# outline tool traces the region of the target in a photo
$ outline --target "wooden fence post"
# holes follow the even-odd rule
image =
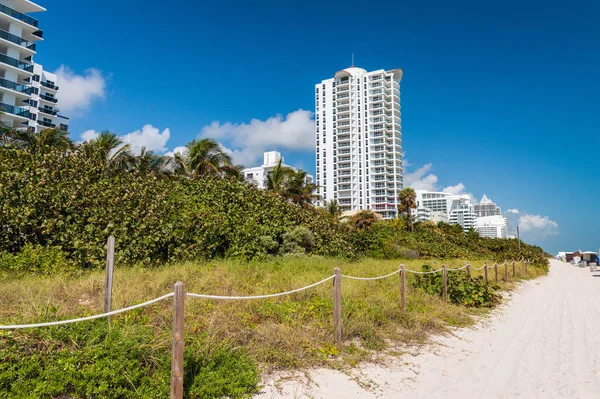
[[[522,265],[522,269],[524,273],[525,272],[527,271],[525,261],[523,256],[521,260]]]
[[[508,264],[506,260],[504,263],[505,268],[504,272],[505,270],[505,280],[507,283],[508,279]]]
[[[342,339],[342,297],[341,276],[341,272],[340,268],[334,268],[334,284],[333,288],[334,310],[334,335],[335,341],[337,345],[341,345]]]
[[[515,262],[513,259],[512,264],[512,270],[513,278],[517,277],[516,276],[516,273]]]
[[[488,284],[488,267],[487,262],[484,262],[484,277],[486,285]]]
[[[170,396],[171,399],[183,399],[183,384],[184,362],[184,328],[185,306],[185,288],[183,282],[177,282],[174,286],[173,309],[172,347],[171,381]]]
[[[401,305],[403,310],[406,311],[406,276],[405,265],[401,263],[400,278],[401,282],[400,287]]]
[[[498,266],[496,260],[494,263],[495,278],[495,282],[497,285],[498,281]]]
[[[104,312],[106,313],[111,311],[112,305],[112,292],[113,284],[114,262],[115,243],[115,239],[112,235],[108,237],[107,243],[106,264],[105,294],[104,303]]]
[[[442,265],[442,274],[443,294],[443,300],[446,302],[448,302],[447,286],[447,274],[446,265]]]
[[[471,274],[471,266],[469,262],[467,262],[466,269],[468,275],[470,276]]]

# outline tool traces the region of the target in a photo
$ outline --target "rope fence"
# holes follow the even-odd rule
[[[190,293],[186,293],[183,282],[177,282],[172,292],[142,303],[116,310],[110,310],[112,300],[113,258],[114,250],[109,250],[107,257],[107,275],[105,289],[104,313],[73,319],[42,323],[0,326],[0,330],[11,330],[46,327],[64,325],[108,317],[145,307],[164,300],[173,297],[172,359],[171,368],[171,399],[182,399],[183,391],[184,316],[185,304],[185,297],[215,300],[248,300],[265,299],[281,297],[311,289],[327,282],[333,280],[333,312],[334,340],[339,347],[342,342],[342,279],[366,281],[382,280],[398,274],[400,278],[400,302],[402,309],[406,312],[406,274],[411,273],[417,275],[425,275],[442,272],[443,301],[448,302],[447,279],[447,272],[467,269],[467,274],[471,274],[471,267],[469,263],[461,267],[455,268],[448,268],[443,264],[441,269],[426,271],[416,271],[406,269],[405,265],[401,264],[399,269],[385,275],[374,277],[360,277],[341,274],[341,269],[334,268],[334,274],[315,283],[299,288],[278,293],[248,296],[225,296]],[[491,267],[486,261],[482,267],[472,269],[477,271],[484,270],[485,282],[488,283],[488,269],[494,269],[496,282],[498,282],[498,265],[496,261]],[[522,257],[521,262],[523,271],[527,270],[527,264],[532,263]],[[505,278],[508,282],[508,262],[506,261],[502,264],[505,270]],[[515,262],[512,260],[513,277],[516,276]],[[114,249],[114,237],[112,244]]]

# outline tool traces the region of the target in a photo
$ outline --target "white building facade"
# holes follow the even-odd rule
[[[478,217],[486,217],[491,216],[502,215],[501,208],[492,201],[484,194],[481,200],[478,204],[474,204],[474,210]]]
[[[263,165],[244,169],[242,172],[245,179],[254,183],[258,187],[262,189],[266,189],[266,181],[268,174],[272,172],[274,168],[278,165],[280,160],[282,163],[282,167],[290,168],[296,171],[297,169],[291,166],[284,164],[284,160],[280,153],[276,151],[264,152],[264,158]],[[308,173],[305,179],[305,183],[309,184],[313,183],[313,176]]]
[[[477,217],[474,228],[478,231],[479,235],[483,237],[496,238],[509,238],[508,233],[508,219],[500,215],[493,215],[489,216]]]
[[[441,192],[435,192],[423,190],[415,190],[417,208],[412,210],[413,215],[417,221],[425,221],[442,222],[461,225],[465,231],[474,228],[477,216],[474,211],[474,207],[468,195],[457,195]]]
[[[401,117],[400,98],[400,84],[403,74],[401,69],[387,70],[379,70],[368,72],[364,69],[352,66],[334,74],[333,78],[324,80],[315,86],[315,100],[316,181],[321,199],[319,206],[336,199],[342,211],[365,210],[373,210],[387,219],[396,217],[399,192],[403,187]]]
[[[0,109],[2,113],[0,120],[9,127],[29,129],[38,132],[45,128],[54,127],[68,130],[68,118],[59,115],[56,96],[58,89],[55,75],[44,71],[42,66],[33,62],[33,58],[37,51],[37,43],[42,40],[43,33],[38,26],[38,20],[28,14],[46,11],[44,8],[28,0],[0,0]]]

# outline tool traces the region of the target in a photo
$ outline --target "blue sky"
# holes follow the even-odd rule
[[[600,3],[595,0],[562,2],[506,1],[502,2],[450,1],[366,3],[349,1],[337,2],[204,2],[144,0],[88,2],[38,0],[49,11],[38,15],[45,39],[38,47],[37,61],[50,70],[60,70],[63,112],[71,116],[70,130],[76,139],[107,128],[121,134],[136,147],[143,144],[160,152],[170,151],[200,135],[217,137],[244,164],[258,163],[263,150],[280,149],[287,162],[314,172],[312,113],[314,109],[314,84],[349,66],[354,51],[356,65],[368,70],[400,68],[404,70],[401,93],[406,180],[416,186],[472,193],[478,199],[485,193],[505,210],[519,210],[508,215],[513,222],[520,220],[524,239],[551,251],[580,249],[593,250],[600,248],[600,128],[600,75]]]

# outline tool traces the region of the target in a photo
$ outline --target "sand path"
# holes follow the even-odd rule
[[[436,344],[414,350],[414,355],[405,355],[386,366],[367,365],[355,370],[349,375],[329,370],[316,370],[311,373],[312,384],[281,380],[280,376],[265,382],[266,386],[258,398],[443,398],[579,398],[583,399],[600,398],[600,272],[593,273],[553,259],[548,276],[522,283],[505,305],[494,311],[491,318],[481,321],[474,329],[457,329],[454,336],[435,338]]]

